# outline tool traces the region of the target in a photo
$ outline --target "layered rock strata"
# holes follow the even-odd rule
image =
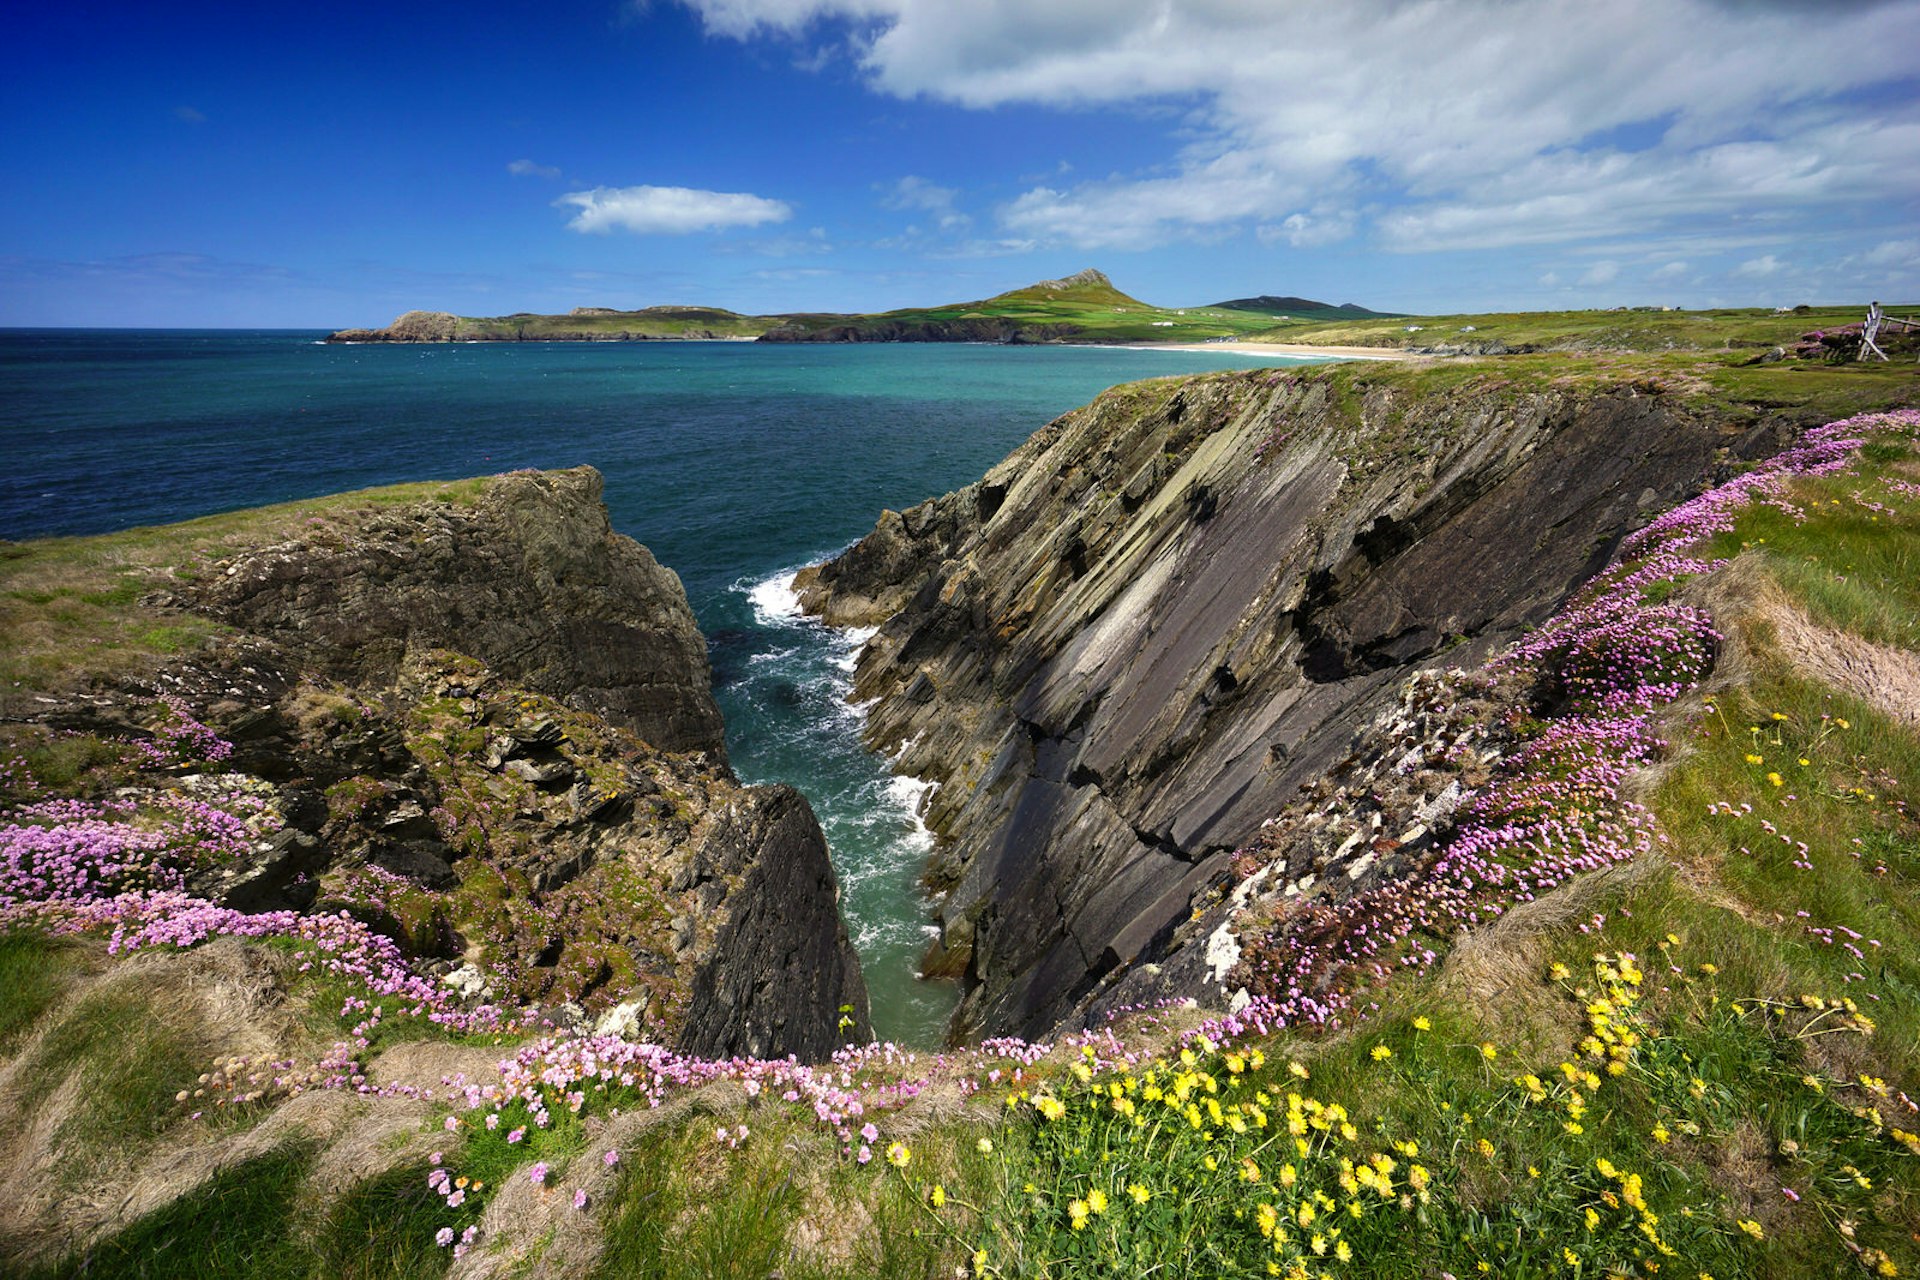
[[[1344,369],[1216,375],[1120,387],[1046,427],[975,485],[895,514],[839,558],[799,575],[804,606],[834,625],[879,627],[859,659],[854,697],[872,701],[866,734],[902,771],[938,783],[925,817],[940,838],[926,872],[941,929],[927,968],[960,976],[965,994],[951,1030],[956,1040],[995,1032],[1039,1036],[1138,998],[1199,994],[1193,954],[1180,981],[1152,981],[1230,885],[1232,853],[1352,750],[1358,732],[1393,706],[1409,672],[1440,661],[1470,662],[1539,620],[1602,563],[1620,536],[1696,488],[1723,449],[1748,447],[1673,395],[1645,385],[1518,388],[1493,377],[1423,392],[1419,375]]]

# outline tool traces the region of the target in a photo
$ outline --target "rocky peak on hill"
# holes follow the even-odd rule
[[[1077,288],[1090,286],[1111,289],[1115,287],[1109,277],[1097,269],[1088,268],[1059,279],[1041,281],[1027,287],[1032,290],[1051,291],[1065,291]]]

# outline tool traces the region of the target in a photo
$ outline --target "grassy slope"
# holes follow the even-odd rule
[[[1077,342],[1195,341],[1244,335],[1266,328],[1272,320],[1263,314],[1220,308],[1163,308],[1144,303],[1109,285],[1093,283],[1058,289],[1022,288],[988,299],[927,308],[911,308],[870,315],[824,315],[793,318],[795,326],[803,329],[895,323],[916,324],[971,320],[1001,320],[1032,326],[1070,325],[1080,330],[1067,340]]]
[[[638,310],[591,315],[518,313],[500,317],[461,317],[457,337],[468,340],[513,338],[533,340],[582,334],[642,334],[655,337],[678,338],[691,334],[741,338],[756,337],[782,320],[776,316],[748,316],[716,308],[663,306]]]
[[[1665,734],[1676,748],[1644,794],[1671,840],[1662,857],[1585,881],[1460,954],[1436,976],[1385,991],[1380,1011],[1358,1030],[1310,1040],[1282,1034],[1162,1072],[1079,1081],[1070,1049],[1024,1072],[1028,1105],[1000,1109],[1012,1069],[971,1108],[946,1087],[878,1122],[913,1151],[905,1167],[854,1164],[802,1108],[721,1094],[645,1132],[594,1210],[603,1275],[948,1275],[983,1248],[991,1274],[1256,1273],[1274,1252],[1259,1206],[1288,1205],[1290,1241],[1327,1247],[1303,1275],[1580,1274],[1831,1275],[1920,1269],[1920,1159],[1875,1124],[1920,1129],[1895,1095],[1920,1096],[1920,735],[1882,703],[1845,694],[1779,656],[1776,614],[1726,605],[1730,647],[1705,699],[1676,703]],[[416,1191],[425,1171],[409,1165],[343,1203],[288,1212],[304,1155],[290,1147],[252,1178],[236,1175],[91,1247],[96,1274],[167,1273],[202,1258],[202,1273],[439,1275],[450,1258],[419,1241],[453,1216]],[[1920,647],[1920,498],[1893,486],[1920,484],[1920,445],[1890,439],[1870,449],[1862,479],[1802,481],[1804,519],[1754,506],[1715,548],[1818,625],[1912,654]],[[73,951],[17,934],[0,951],[0,977],[27,978],[0,1005],[0,1055],[39,1030],[32,1070],[86,1079],[103,1109],[148,1134],[190,1124],[158,1102],[192,1079],[163,1029],[120,1018],[103,1038],[98,1001],[60,1006]],[[7,607],[98,612],[58,619],[48,660],[97,627],[117,635],[139,612],[112,584],[208,537],[256,537],[261,528],[239,514],[174,528],[5,548]],[[1740,365],[1703,356],[1611,356],[1613,370],[1702,395],[1736,421],[1775,407],[1825,419],[1920,394],[1908,370]],[[1535,356],[1428,368],[1345,368],[1341,381],[1393,380],[1437,394],[1467,378],[1530,385],[1596,376],[1581,361]],[[587,1148],[589,1129],[564,1123],[524,1148],[478,1132],[447,1141],[454,1166],[496,1183],[538,1156],[562,1171]],[[1576,1047],[1597,1021],[1638,1040],[1618,1077]],[[1339,1158],[1391,1158],[1392,1195],[1341,1187]],[[1346,1109],[1345,1121],[1304,1109],[1306,1155],[1285,1132],[1289,1093]],[[1147,1102],[1188,1074],[1194,1104],[1223,1103],[1221,1122]],[[1638,985],[1594,960],[1624,950],[1638,958]],[[1167,1039],[1148,1019],[1125,1032],[1136,1048]],[[713,1141],[718,1123],[753,1127],[738,1148]],[[1844,997],[1874,1018],[1874,1035],[1829,1002]],[[116,1145],[88,1128],[73,1139],[110,1158]],[[1061,1099],[1061,1120],[1038,1118],[1034,1097]],[[1299,1222],[1304,1187],[1322,1193],[1311,1222]],[[1142,1125],[1113,1108],[1116,1078]],[[326,501],[402,500],[403,489]],[[273,519],[325,514],[297,503]]]
[[[1663,312],[1607,310],[1414,316],[1364,320],[1310,321],[1276,327],[1259,334],[1256,340],[1290,343],[1392,347],[1419,347],[1499,341],[1511,346],[1529,344],[1555,350],[1750,350],[1792,345],[1802,333],[1859,323],[1865,316],[1865,305],[1813,308],[1803,313],[1779,313],[1763,308]],[[1892,313],[1906,315],[1920,308],[1894,307]]]
[[[174,579],[195,575],[226,553],[281,541],[297,526],[319,525],[354,511],[431,499],[463,504],[475,502],[488,482],[482,479],[396,485],[211,516],[172,525],[140,527],[109,535],[0,543],[0,631],[9,639],[0,652],[0,686],[45,688],[131,670],[207,643],[218,631],[215,623],[193,615],[158,611],[140,604],[140,597]]]

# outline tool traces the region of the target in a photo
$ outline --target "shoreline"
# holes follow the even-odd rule
[[[1400,361],[1428,358],[1419,354],[1393,348],[1242,342],[1201,342],[1197,343],[1146,343],[1124,344],[1138,349],[1188,352],[1315,357],[1330,357]]]

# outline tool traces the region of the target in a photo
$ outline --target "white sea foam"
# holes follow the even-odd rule
[[[751,586],[746,593],[757,622],[764,626],[791,625],[803,619],[800,601],[792,586],[795,570],[783,569],[774,575]]]
[[[912,821],[912,830],[901,839],[904,846],[913,851],[917,859],[931,849],[934,837],[924,821],[924,815],[936,783],[904,775],[895,775],[887,782],[887,795]]]

